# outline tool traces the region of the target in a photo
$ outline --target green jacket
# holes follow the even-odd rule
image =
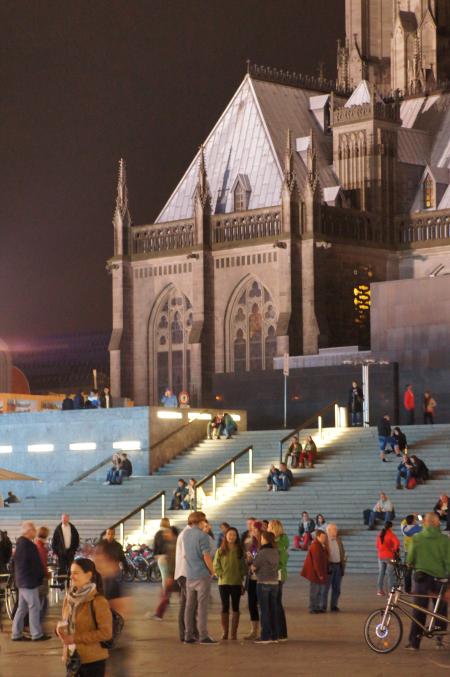
[[[215,573],[218,577],[218,585],[242,585],[244,579],[247,573],[247,567],[242,556],[240,558],[237,550],[231,550],[224,554],[220,547],[216,552],[213,564]]]
[[[279,551],[279,569],[281,576],[281,581],[287,581],[287,565],[289,556],[288,552],[289,546],[289,537],[285,534],[283,534],[275,541]]]
[[[421,532],[413,536],[409,548],[407,558],[407,563],[417,571],[421,571],[437,578],[445,578],[450,572],[450,539],[445,535],[437,527],[425,527]]]

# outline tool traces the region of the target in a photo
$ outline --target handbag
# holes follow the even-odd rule
[[[81,658],[77,650],[70,654],[68,659],[66,663],[66,677],[77,677],[79,673],[81,666]]]
[[[124,620],[122,616],[114,609],[110,609],[112,616],[112,635],[111,639],[100,642],[101,648],[112,649],[118,637],[121,633],[123,629],[124,625]],[[92,618],[94,622],[95,628],[98,629],[98,626],[96,618],[94,604],[93,600],[91,600],[90,605],[91,612]]]

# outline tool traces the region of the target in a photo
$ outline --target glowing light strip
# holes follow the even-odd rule
[[[50,452],[54,451],[54,445],[52,444],[31,444],[33,445],[28,445],[28,452]]]
[[[69,449],[73,451],[87,451],[96,450],[97,446],[96,443],[92,442],[82,442],[78,443],[72,443],[69,445]]]
[[[141,442],[136,440],[134,441],[118,441],[113,443],[113,449],[124,451],[129,451],[140,450],[141,448]]]
[[[157,417],[161,419],[182,419],[182,414],[181,412],[171,411],[158,411],[157,413]]]
[[[0,445],[0,453],[12,453],[13,447],[10,445]]]

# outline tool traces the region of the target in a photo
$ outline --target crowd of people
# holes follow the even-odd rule
[[[93,389],[89,392],[84,391],[80,391],[74,395],[67,394],[62,402],[62,410],[66,411],[86,409],[94,409],[103,408],[108,409],[113,407],[113,400],[111,395],[109,386],[105,386],[100,394],[99,389]]]

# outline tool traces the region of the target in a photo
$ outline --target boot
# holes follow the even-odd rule
[[[259,622],[257,621],[251,621],[251,630],[249,634],[243,638],[246,640],[254,640],[258,638],[259,636]]]
[[[240,613],[238,612],[232,612],[231,627],[231,640],[237,640],[237,632],[239,624]]]
[[[222,630],[223,628],[222,640],[228,640],[229,626],[229,613],[222,613],[221,616]]]

